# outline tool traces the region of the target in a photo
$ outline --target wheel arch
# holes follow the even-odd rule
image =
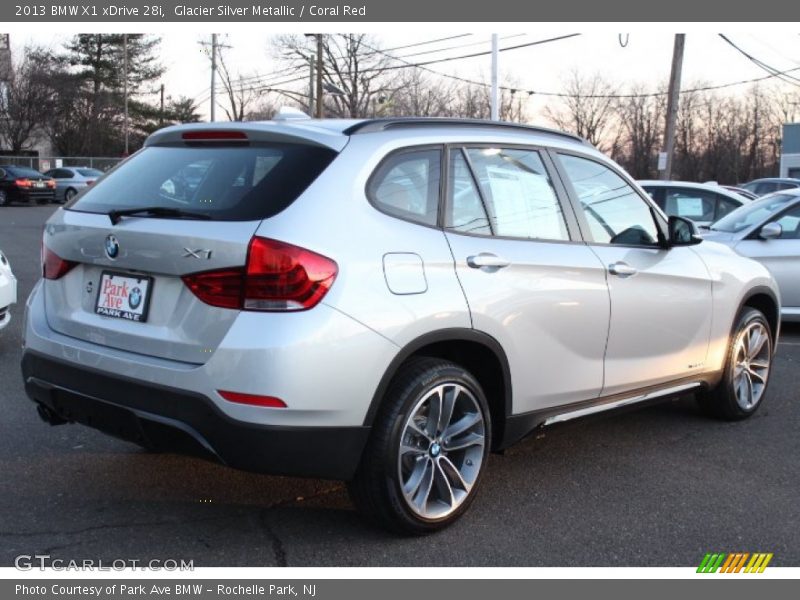
[[[780,314],[780,303],[777,296],[772,289],[766,286],[756,286],[748,291],[744,296],[740,304],[737,314],[745,307],[755,308],[764,314],[770,327],[773,339],[773,352],[777,347],[781,321]],[[733,327],[737,326],[734,321]]]
[[[412,357],[425,356],[445,359],[460,365],[472,374],[483,387],[492,416],[492,431],[493,447],[500,447],[503,441],[506,418],[512,413],[512,388],[510,368],[506,354],[499,342],[491,336],[479,331],[463,328],[450,328],[424,334],[404,346],[393,359],[384,373],[374,393],[364,421],[365,426],[372,425],[390,384],[402,366]]]

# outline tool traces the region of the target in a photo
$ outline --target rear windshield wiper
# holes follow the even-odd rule
[[[207,214],[188,211],[180,209],[156,206],[145,207],[117,210],[111,210],[108,214],[112,224],[116,225],[123,216],[134,216],[138,215],[156,217],[164,217],[185,218],[201,220],[208,220],[212,218]]]

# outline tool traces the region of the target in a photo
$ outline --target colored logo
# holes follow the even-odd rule
[[[116,258],[119,252],[119,244],[116,238],[112,235],[108,235],[105,240],[105,251],[108,257],[112,259]]]
[[[773,553],[707,553],[702,560],[696,572],[699,573],[763,573],[773,557]]]
[[[141,303],[142,299],[142,293],[140,288],[136,287],[131,290],[128,300],[130,308],[134,310],[138,308]]]

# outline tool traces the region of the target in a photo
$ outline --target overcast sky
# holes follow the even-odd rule
[[[666,84],[672,56],[673,34],[662,26],[658,30],[629,24],[630,34],[595,31],[574,38],[505,52],[500,55],[501,79],[510,78],[522,89],[555,92],[563,91],[565,77],[575,69],[587,74],[598,73],[624,88],[635,82],[654,88]],[[697,82],[721,84],[764,76],[768,74],[726,43],[711,30],[693,31],[687,34],[682,83],[686,88]],[[199,42],[210,39],[210,35],[191,32],[162,32],[161,60],[167,70],[163,78],[167,95],[186,96],[205,101],[201,105],[202,112],[207,115],[211,65]],[[781,71],[800,66],[800,34],[759,24],[748,31],[732,31],[727,37],[753,56]],[[270,40],[276,33],[260,33],[251,28],[220,36],[220,41],[231,46],[226,56],[232,71],[238,71],[245,75],[266,75],[279,68],[269,53]],[[404,57],[409,62],[424,61],[490,50],[490,33],[477,33],[454,39],[392,51],[393,55]],[[563,25],[557,27],[526,23],[515,32],[506,25],[500,44],[501,48],[582,30],[575,26]],[[436,27],[413,34],[375,33],[373,38],[386,49],[464,34],[465,29]],[[490,59],[485,56],[429,65],[430,69],[472,79],[489,81]],[[12,47],[18,52],[27,42],[57,47],[78,31],[63,30],[59,33],[11,34]],[[528,111],[535,119],[546,99],[534,96],[529,100]],[[729,94],[747,90],[747,85],[726,89]],[[800,92],[800,87],[789,87],[795,92]],[[800,69],[793,74],[800,78]]]

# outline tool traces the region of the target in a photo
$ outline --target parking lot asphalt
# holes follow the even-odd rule
[[[710,420],[700,414],[692,398],[561,427],[491,457],[482,489],[467,515],[448,530],[423,538],[401,538],[367,527],[353,510],[343,486],[335,482],[254,475],[188,457],[153,454],[79,425],[50,426],[41,421],[24,392],[20,371],[22,304],[38,277],[41,227],[55,207],[0,207],[0,244],[19,280],[19,303],[13,307],[14,320],[0,335],[0,566],[13,566],[16,555],[48,554],[66,560],[165,559],[192,560],[196,566],[694,566],[706,552],[772,552],[774,566],[800,566],[800,403],[798,399],[800,328],[785,325],[766,402],[751,420],[735,423]]]

